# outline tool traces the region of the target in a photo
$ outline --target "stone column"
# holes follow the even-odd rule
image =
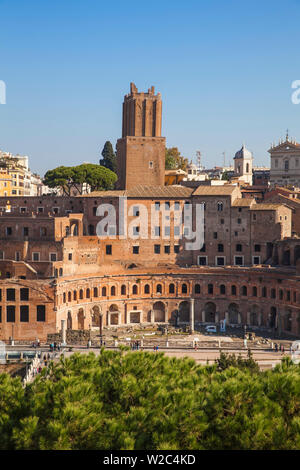
[[[240,326],[241,322],[241,315],[242,314],[238,313],[238,323]]]
[[[168,315],[169,317],[168,312],[168,306],[166,306],[165,309],[165,323],[168,323]]]
[[[250,325],[250,312],[247,312],[247,325]]]
[[[226,324],[230,323],[229,322],[229,315],[228,311],[225,312],[225,316]]]
[[[118,325],[121,325],[121,313],[119,310],[118,315]]]
[[[65,320],[61,320],[61,329],[62,345],[65,346],[66,344],[66,327],[65,322],[66,322]]]
[[[218,310],[215,315],[215,322],[216,324],[219,323],[219,318],[220,316]]]
[[[202,321],[204,324],[205,320],[205,312],[203,309],[202,314]]]
[[[192,333],[194,330],[194,300],[192,297],[190,300],[190,327]]]
[[[155,310],[151,309],[150,314],[150,320],[153,325],[154,322],[154,311]]]
[[[109,311],[107,311],[107,326],[110,326],[111,315]]]

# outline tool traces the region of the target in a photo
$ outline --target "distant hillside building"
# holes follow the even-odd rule
[[[38,196],[44,193],[44,187],[40,176],[31,172],[29,168],[29,161],[28,156],[14,155],[8,152],[4,152],[0,150],[0,195],[7,196]]]

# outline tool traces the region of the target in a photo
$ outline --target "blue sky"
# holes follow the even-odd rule
[[[271,142],[284,136],[286,128],[300,142],[300,107],[291,103],[292,82],[300,78],[299,46],[300,42],[300,0],[275,1],[235,1],[153,0],[149,1],[55,0],[0,0],[0,79],[7,83],[7,105],[0,105],[0,150],[29,155],[31,169],[43,174],[48,169],[63,164],[67,165],[78,164],[84,161],[97,162],[105,141],[109,140],[114,144],[121,135],[121,108],[123,97],[129,90],[129,83],[133,80],[141,92],[153,85],[163,94],[163,134],[167,139],[167,146],[177,146],[185,157],[194,158],[197,149],[201,150],[205,167],[222,164],[224,150],[228,162],[243,143],[254,152],[255,164],[269,164],[268,151]]]

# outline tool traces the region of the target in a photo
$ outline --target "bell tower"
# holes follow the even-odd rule
[[[165,138],[161,136],[162,112],[162,104],[160,92],[155,95],[153,86],[146,92],[139,93],[134,83],[130,83],[130,93],[124,97],[123,108],[122,131],[122,138],[117,141],[117,157],[118,189],[129,189],[140,184],[156,186],[164,186],[165,162]]]

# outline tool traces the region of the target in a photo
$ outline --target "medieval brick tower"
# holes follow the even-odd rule
[[[140,184],[156,186],[164,186],[165,162],[165,138],[161,136],[162,110],[161,94],[154,95],[154,87],[149,88],[147,93],[139,93],[135,85],[131,83],[131,88],[130,93],[124,97],[123,110],[122,138],[117,141],[118,189],[129,189]]]

